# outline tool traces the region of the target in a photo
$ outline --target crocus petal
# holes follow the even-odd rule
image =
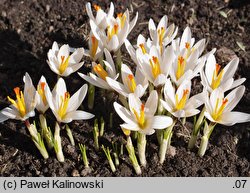
[[[84,111],[76,110],[78,111],[73,111],[68,113],[65,115],[65,119],[80,120],[85,120],[93,118],[95,116],[92,114]]]
[[[198,114],[200,111],[201,110],[195,109],[186,109],[185,112],[185,117],[191,117]]]
[[[5,120],[10,119],[18,119],[16,118],[21,116],[20,115],[18,111],[9,107],[4,108],[1,112],[1,113],[3,116],[3,120],[7,117],[7,119]],[[5,115],[5,118],[4,117]]]
[[[219,121],[218,122],[218,123],[229,126],[233,125],[237,123],[250,122],[250,114],[239,112],[227,112],[222,114]]]
[[[228,102],[224,110],[224,112],[230,112],[239,102],[243,96],[243,95],[245,91],[245,86],[239,86],[239,87],[230,92],[225,98],[229,99],[228,100]]]
[[[111,39],[108,43],[107,48],[109,51],[116,51],[119,47],[119,40],[117,36],[118,35],[113,35]]]
[[[162,100],[161,98],[160,100],[161,104],[168,112],[172,112],[173,109],[172,108],[167,102]]]
[[[116,102],[115,101],[114,106],[115,110],[122,120],[126,123],[130,125],[137,125],[134,121],[133,115],[132,117],[130,110],[129,112],[126,108],[125,108]]]
[[[163,129],[169,127],[171,124],[172,126],[173,121],[172,118],[171,118],[167,116],[154,116],[152,124],[152,128],[157,129]]]
[[[120,83],[108,77],[107,76],[106,80],[110,87],[120,94],[126,97],[128,96],[128,93],[125,88],[124,85],[123,85]]]
[[[226,80],[233,77],[238,67],[239,59],[240,58],[235,58],[233,59],[226,65],[224,69],[224,73],[222,78],[222,82],[224,80]]]
[[[153,92],[152,90],[146,102],[145,106],[145,110],[147,110],[147,114],[152,115],[154,115],[157,109],[158,105],[158,96],[157,91],[153,90]]]
[[[139,129],[139,127],[135,124],[131,124],[123,123],[125,124],[121,124],[120,127],[126,129],[134,131],[138,131]]]
[[[129,93],[128,99],[129,107],[131,112],[133,112],[135,110],[136,112],[140,112],[142,102],[141,104],[141,102],[139,98],[133,93],[131,93],[130,95]]]
[[[45,95],[50,108],[52,111],[55,111],[55,109],[59,109],[55,107],[52,94],[49,87],[48,86],[47,84],[45,87]],[[60,104],[56,104],[58,108],[58,106]],[[55,88],[54,89],[55,91]]]
[[[242,84],[246,81],[246,78],[242,78],[235,80],[232,85],[230,89],[232,89]]]
[[[9,119],[8,117],[4,115],[0,112],[0,123],[1,123]]]
[[[89,1],[86,5],[86,8],[87,14],[91,20],[95,20],[93,13],[92,14],[91,4]]]
[[[87,93],[88,87],[88,85],[86,84],[82,86],[69,100],[67,112],[74,111],[80,106],[84,99]]]
[[[148,21],[148,26],[150,34],[151,39],[155,38],[154,37],[154,33],[156,29],[155,23],[154,23],[153,19],[150,18],[149,23]]]
[[[78,48],[80,49],[76,49],[73,53],[74,54],[71,54],[69,61],[70,65],[71,63],[75,64],[80,62],[82,58],[84,53],[84,49],[82,48]]]
[[[181,38],[180,46],[181,48],[185,48],[185,43],[188,43],[186,42],[190,43],[191,41],[191,31],[189,27],[186,27]]]
[[[67,67],[63,74],[60,75],[66,77],[75,72],[81,68],[83,66],[84,62],[80,62],[82,63],[75,64],[71,66]]]
[[[134,18],[129,24],[129,29],[128,33],[130,33],[134,27],[137,21],[138,17],[138,12],[136,12],[136,16]]]
[[[68,44],[64,44],[64,45],[60,47],[57,58],[58,58],[59,63],[61,64],[62,62],[62,58],[63,56],[65,61],[68,57],[69,55],[69,45]]]

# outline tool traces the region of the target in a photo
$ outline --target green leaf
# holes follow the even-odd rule
[[[240,49],[244,51],[245,52],[246,52],[245,47],[242,42],[237,42],[239,41],[236,42]]]
[[[219,14],[223,16],[225,18],[227,18],[227,13],[223,12],[225,11],[220,11]]]

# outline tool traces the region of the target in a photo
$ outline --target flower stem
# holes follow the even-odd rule
[[[103,144],[102,147],[102,148],[107,158],[112,171],[114,173],[116,170],[115,166],[110,153],[109,147],[105,148]]]
[[[119,73],[121,73],[121,68],[122,60],[122,56],[120,48],[116,51],[115,55],[116,53],[116,68]]]
[[[99,132],[98,119],[95,119],[94,124],[93,135],[94,139],[94,143],[96,150],[99,150]]]
[[[47,145],[50,150],[53,149],[54,146],[53,135],[50,128],[47,126],[47,122],[45,116],[42,114],[40,114],[39,117],[40,125],[42,130],[41,134],[42,132],[42,136],[45,140],[47,144]]]
[[[88,108],[92,110],[94,106],[95,92],[95,86],[91,84],[89,84],[88,91]]]
[[[139,158],[140,162],[143,167],[146,167],[146,154],[145,156],[146,148],[146,135],[141,133],[138,133],[137,145]]]
[[[168,127],[168,128],[163,131],[163,138],[160,145],[159,156],[160,164],[163,164],[165,160],[167,150],[169,147],[171,143],[171,140],[173,132],[172,130],[176,123],[176,119],[175,119],[172,124],[172,125]]]
[[[73,146],[75,146],[75,143],[73,135],[71,130],[69,126],[68,125],[67,123],[66,126],[66,131],[72,145]]]
[[[137,175],[140,175],[141,173],[141,169],[138,163],[135,153],[134,147],[132,143],[131,137],[129,136],[128,135],[127,140],[126,148],[129,154],[129,157],[131,161],[135,171]]]
[[[79,147],[81,152],[83,161],[85,168],[86,169],[90,168],[89,167],[89,164],[86,152],[86,146],[80,143],[79,142]]]
[[[200,114],[198,119],[195,123],[195,125],[191,135],[191,137],[188,144],[188,149],[193,149],[195,145],[197,139],[200,132],[201,127],[204,121],[204,114],[206,109],[205,106],[204,106]]]
[[[104,118],[102,116],[100,119],[100,133],[99,131],[100,136],[103,136],[104,132],[105,124]]]
[[[54,147],[58,161],[60,162],[64,162],[64,156],[62,150],[61,142],[60,131],[60,127],[58,123],[56,122],[54,137]]]
[[[208,125],[206,121],[205,122],[205,127],[204,125],[203,135],[201,141],[200,148],[199,146],[198,154],[200,157],[204,156],[205,153],[208,145],[208,141],[211,135],[212,131],[213,131],[216,124],[217,123],[212,123],[212,122]]]
[[[49,156],[44,143],[43,139],[40,134],[37,130],[35,122],[33,123],[35,124],[30,124],[29,120],[27,119],[25,122],[27,129],[28,129],[31,136],[32,140],[41,154],[44,158],[45,159],[47,159]]]
[[[203,136],[201,140],[201,142],[200,147],[198,151],[198,155],[201,157],[203,157],[206,151],[208,144],[208,140],[207,136]]]

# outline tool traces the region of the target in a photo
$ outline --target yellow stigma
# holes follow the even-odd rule
[[[127,84],[129,88],[129,90],[133,93],[134,93],[136,88],[136,83],[133,75],[131,74],[129,74],[127,78]]]
[[[178,94],[175,95],[176,107],[175,106],[176,110],[180,110],[184,108],[187,100],[187,96],[189,92],[188,88],[187,90],[186,88],[184,91],[183,89],[183,94],[181,99],[179,100]]]
[[[145,119],[144,108],[145,108],[144,104],[141,104],[140,114],[138,114],[138,113],[133,107],[133,112],[140,127],[140,128],[144,128],[145,124]]]
[[[68,66],[69,62],[69,60],[70,56],[67,57],[65,61],[65,56],[61,56],[61,63],[59,67],[59,70],[60,74],[63,74]]]
[[[64,96],[60,96],[61,99],[60,104],[58,111],[58,114],[61,119],[63,119],[65,117],[68,106],[69,101],[70,97],[70,96],[69,92],[65,92]]]
[[[220,72],[221,66],[218,64],[216,64],[216,67],[213,73],[212,81],[211,85],[212,89],[214,89],[218,88],[221,82],[222,76],[223,78],[223,72],[224,74],[223,68]]]
[[[47,103],[47,102],[44,90],[45,88],[46,83],[45,82],[41,82],[37,87],[38,94],[39,94],[42,99],[42,100],[45,106]]]
[[[157,57],[153,56],[152,59],[149,60],[151,67],[153,77],[156,78],[160,73],[161,75],[161,70],[159,61]]]
[[[176,77],[178,81],[182,75],[183,75],[185,71],[186,61],[182,56],[179,56],[178,59],[177,66]]]
[[[114,36],[112,35],[117,35],[118,34],[119,26],[120,25],[116,24],[112,27],[108,26],[107,29],[108,39],[111,40],[111,38]]]
[[[226,98],[222,99],[220,107],[219,108],[220,99],[218,98],[217,97],[216,104],[214,111],[212,112],[212,116],[215,121],[218,120],[218,119],[222,114],[228,101],[228,99]]]
[[[101,7],[96,4],[93,5],[95,10],[97,11],[101,10]]]
[[[98,46],[98,40],[94,37],[96,36],[92,36],[91,39],[92,45],[90,53],[91,57],[94,58],[96,54]]]
[[[26,107],[24,98],[22,90],[21,92],[19,87],[15,87],[17,88],[14,88],[14,91],[16,95],[16,101],[11,98],[8,96],[7,98],[12,104],[19,112],[22,118],[23,117],[26,115]]]
[[[161,53],[162,55],[163,49],[163,42],[165,33],[165,29],[166,28],[162,27],[156,31],[158,32],[159,44]]]
[[[93,69],[97,75],[101,78],[106,81],[106,76],[107,78],[108,74],[103,68],[100,64],[98,64],[94,66]]]
[[[118,15],[117,13],[117,18],[121,19],[120,20],[121,28],[123,28],[126,20],[126,15],[121,13],[119,13]]]
[[[146,54],[147,53],[145,48],[144,44],[139,44],[139,45],[141,49],[143,54]]]

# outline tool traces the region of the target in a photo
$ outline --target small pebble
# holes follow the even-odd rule
[[[73,177],[79,177],[80,175],[78,170],[74,169],[71,174]]]

